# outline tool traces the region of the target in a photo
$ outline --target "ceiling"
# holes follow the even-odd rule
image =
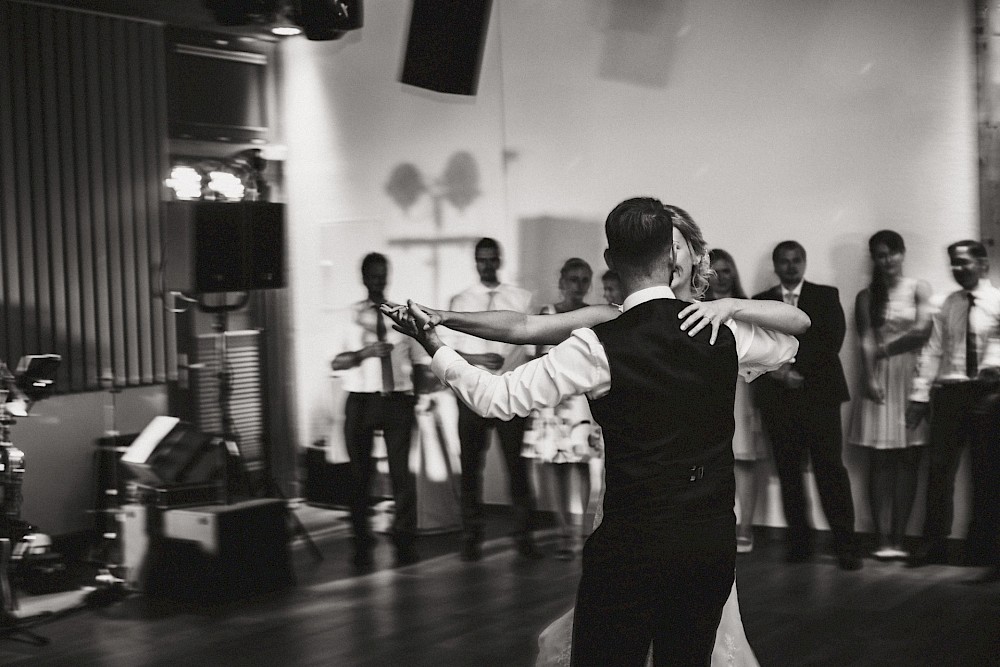
[[[186,27],[195,27],[237,34],[251,34],[263,37],[271,37],[270,33],[261,26],[220,26],[215,22],[212,12],[205,7],[204,0],[42,0],[42,4],[59,5],[79,9],[151,20],[171,25]]]

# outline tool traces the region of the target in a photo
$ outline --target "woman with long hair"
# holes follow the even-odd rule
[[[737,553],[749,553],[753,547],[753,520],[759,488],[759,461],[765,459],[767,455],[758,415],[753,406],[749,394],[749,385],[740,382],[737,386],[735,405],[736,428],[733,439],[736,491],[736,502],[738,510],[737,537]],[[722,248],[714,248],[708,253],[712,272],[709,277],[709,288],[703,300],[710,301],[729,297],[740,299],[747,299],[733,256]]]
[[[855,321],[861,349],[863,392],[853,403],[847,442],[866,449],[869,459],[869,500],[873,523],[879,539],[874,556],[880,559],[902,559],[908,556],[902,545],[916,493],[918,467],[922,446],[927,444],[926,428],[907,428],[905,414],[919,351],[931,332],[930,287],[926,281],[904,277],[905,244],[903,238],[893,230],[881,230],[869,239],[869,253],[873,263],[870,285],[858,293],[855,304]]]

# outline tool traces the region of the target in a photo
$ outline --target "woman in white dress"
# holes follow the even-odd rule
[[[691,301],[692,305],[680,313],[685,319],[680,326],[693,335],[707,325],[717,329],[731,318],[791,335],[803,333],[810,325],[809,318],[802,311],[781,302],[745,300],[728,298],[710,302],[698,302],[708,288],[710,271],[708,249],[699,227],[684,210],[673,206],[666,206],[674,221],[675,272],[671,287],[677,299]],[[421,306],[431,317],[432,322],[479,337],[518,344],[558,344],[577,328],[590,327],[617,317],[621,312],[616,306],[596,305],[560,314],[528,316],[510,311],[467,313],[438,311]],[[739,611],[736,582],[723,610],[712,658],[713,666],[756,667],[758,664],[746,637]],[[570,664],[573,610],[570,610],[544,630],[539,639],[540,651],[536,666],[566,666]],[[603,517],[603,490],[596,508],[595,529]]]
[[[928,441],[926,420],[911,429],[907,427],[905,413],[920,349],[929,337],[931,329],[930,285],[925,281],[903,276],[905,245],[902,237],[892,230],[881,230],[869,239],[869,251],[874,265],[870,286],[858,292],[855,305],[855,318],[862,354],[863,394],[854,400],[848,442],[867,450],[869,458],[869,500],[874,526],[880,540],[873,555],[880,559],[904,559],[909,555],[903,548],[903,539],[915,498],[920,455]]]

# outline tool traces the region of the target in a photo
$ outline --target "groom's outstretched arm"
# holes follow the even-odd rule
[[[606,354],[596,335],[590,329],[580,329],[545,355],[502,375],[495,375],[471,365],[456,352],[442,343],[427,313],[411,302],[406,314],[399,308],[383,308],[383,312],[392,317],[398,330],[415,338],[432,357],[431,367],[437,377],[452,388],[471,409],[482,416],[507,420],[517,416],[527,416],[532,409],[557,405],[569,396],[583,394],[599,397],[610,388],[610,370]]]

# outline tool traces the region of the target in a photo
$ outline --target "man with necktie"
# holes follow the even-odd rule
[[[417,561],[419,557],[415,547],[416,527],[416,480],[409,468],[409,455],[414,424],[415,384],[428,374],[429,357],[413,340],[392,329],[378,308],[385,300],[389,266],[387,258],[380,253],[368,253],[361,262],[362,281],[367,291],[367,298],[351,306],[344,339],[331,365],[333,371],[344,371],[344,389],[347,393],[344,427],[352,477],[350,512],[355,544],[354,564],[360,571],[372,567],[375,539],[368,522],[369,493],[374,464],[371,456],[375,430],[381,430],[386,444],[395,508],[395,516],[392,532],[397,564],[404,565]]]
[[[948,562],[947,539],[952,530],[954,483],[962,449],[970,444],[973,496],[972,520],[967,539],[968,563],[990,566],[983,580],[1000,579],[1000,439],[1000,415],[997,408],[1000,397],[1000,291],[987,278],[989,267],[986,248],[979,241],[963,240],[948,246],[952,275],[961,288],[948,295],[934,319],[931,337],[922,352],[907,412],[908,425],[915,425],[930,415],[930,455],[924,541],[911,557],[910,566]]]
[[[459,415],[458,422],[462,473],[461,488],[461,502],[463,529],[462,559],[468,561],[480,560],[483,535],[483,517],[482,504],[483,468],[491,430],[495,430],[501,445],[508,473],[510,493],[516,516],[515,538],[519,553],[526,558],[540,557],[532,538],[535,504],[528,479],[527,462],[521,455],[526,419],[518,416],[508,421],[481,417],[459,400],[458,405]],[[465,312],[496,310],[506,310],[532,314],[532,294],[527,290],[500,281],[498,273],[503,261],[497,240],[487,237],[479,240],[474,249],[475,265],[479,278],[478,282],[452,298],[449,310]],[[446,338],[463,358],[471,364],[498,375],[524,364],[529,358],[527,347],[496,342],[452,332]]]
[[[841,569],[856,570],[862,566],[856,552],[855,518],[849,478],[842,460],[841,405],[850,397],[839,355],[846,331],[846,323],[837,288],[805,281],[806,251],[797,241],[784,241],[774,248],[771,259],[780,284],[752,297],[757,299],[784,301],[799,308],[810,317],[813,326],[799,337],[799,350],[795,362],[768,374],[757,383],[756,399],[764,428],[772,444],[775,465],[781,487],[783,508],[787,525],[786,558],[790,563],[810,560],[815,549],[808,523],[803,467],[807,452],[810,457],[822,507],[831,528],[834,549]]]

